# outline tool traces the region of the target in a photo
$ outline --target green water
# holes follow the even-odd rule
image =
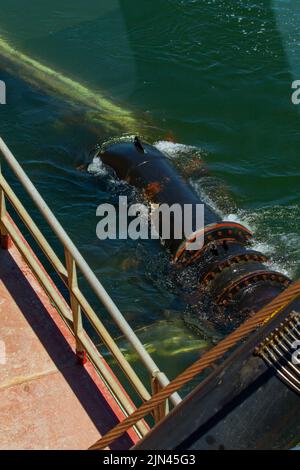
[[[143,131],[145,137],[178,160],[182,154],[189,157],[196,151],[204,154],[211,176],[203,183],[200,179],[193,184],[224,217],[244,222],[256,232],[256,245],[271,256],[276,267],[294,278],[300,275],[300,229],[298,221],[300,213],[300,107],[291,103],[291,82],[300,78],[300,4],[294,0],[255,1],[243,0],[128,0],[44,1],[0,0],[0,36],[25,54],[101,94],[132,112]],[[177,322],[184,308],[165,273],[167,266],[166,255],[156,242],[111,241],[101,242],[96,238],[96,207],[103,202],[115,202],[119,194],[130,194],[130,190],[103,172],[95,176],[77,168],[90,160],[89,151],[95,143],[117,136],[100,124],[92,125],[80,106],[76,109],[62,98],[30,85],[17,73],[10,73],[2,67],[0,54],[0,78],[7,84],[7,105],[0,107],[0,133],[17,156],[30,177],[133,327],[142,333],[142,338],[168,375],[173,376],[195,359],[195,354],[187,344],[196,340],[185,333],[181,340],[176,329],[174,349],[178,353],[167,361],[165,350],[160,346],[168,334],[168,328],[140,328],[160,321]],[[56,241],[41,220],[44,230],[56,247]],[[167,143],[165,137],[171,134],[179,145]],[[24,198],[18,184],[14,183],[15,190]],[[41,218],[32,206],[37,222]]]

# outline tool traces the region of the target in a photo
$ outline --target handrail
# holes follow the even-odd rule
[[[108,348],[143,401],[147,401],[151,396],[112,338],[100,319],[96,314],[78,287],[77,278],[77,268],[79,268],[84,277],[102,304],[106,309],[120,330],[135,350],[144,365],[150,374],[154,392],[169,384],[169,379],[159,368],[144,347],[120,311],[67,234],[37,190],[1,137],[0,138],[0,150],[5,160],[41,213],[63,246],[65,253],[66,266],[62,263],[4,177],[0,171],[0,188],[1,192],[0,209],[0,224],[1,232],[9,235],[30,266],[36,276],[63,316],[73,323],[73,331],[76,341],[76,348],[79,353],[86,350],[88,354],[99,370],[102,366],[97,359],[86,333],[83,328],[81,314],[83,312],[103,342]],[[5,198],[8,199],[46,256],[69,290],[71,307],[71,313],[54,286],[49,284],[47,277],[33,254],[28,251],[7,214],[5,204]],[[175,392],[170,398],[171,403],[175,406],[180,403],[181,397]],[[128,415],[132,412],[127,402],[125,410]],[[111,378],[106,378],[112,387]],[[161,417],[161,412],[155,415]]]
[[[19,215],[22,220],[29,230],[48,259],[67,287],[69,288],[68,279],[68,274],[67,270],[56,255],[47,241],[29,215],[24,209],[21,203],[1,173],[0,176],[0,187],[4,190],[7,197]],[[123,355],[98,317],[94,313],[92,308],[79,289],[72,287],[72,293],[76,298],[92,325],[95,331],[101,336],[102,340],[111,351],[127,376],[132,370],[129,369],[128,364]],[[14,228],[8,218],[2,217],[1,221],[3,226],[11,235],[19,249],[24,254],[20,245],[22,243],[14,233]],[[70,321],[74,321],[68,309],[66,309],[61,300],[56,298],[56,304],[65,318]],[[141,383],[137,384],[133,383],[134,387],[145,400],[150,397],[149,393]],[[43,274],[36,272],[37,277],[43,279]],[[31,260],[30,264],[33,270],[35,269]],[[52,288],[49,294],[53,298]]]

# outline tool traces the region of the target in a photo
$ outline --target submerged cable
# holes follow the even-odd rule
[[[135,118],[132,112],[116,104],[104,96],[104,94],[91,90],[86,86],[43,64],[23,53],[12,46],[7,41],[0,37],[0,52],[1,66],[10,73],[14,73],[28,83],[48,93],[62,98],[73,105],[82,106],[85,110],[84,119],[98,125],[106,128],[111,131],[136,132],[140,127],[139,123]]]

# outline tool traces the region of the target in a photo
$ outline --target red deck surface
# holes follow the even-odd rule
[[[8,250],[0,250],[0,449],[86,449],[97,440],[124,416],[110,393],[89,362],[84,366],[79,365],[74,350],[74,339],[55,309],[14,246]],[[126,435],[111,448],[128,449],[138,437],[132,432],[130,436]]]

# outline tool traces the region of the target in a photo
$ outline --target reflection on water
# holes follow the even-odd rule
[[[200,332],[194,333],[188,329],[185,323],[177,317],[177,319],[159,320],[152,324],[134,330],[146,349],[163,371],[169,371],[169,379],[174,378],[191,364],[200,358],[202,354],[210,348],[213,343],[206,337],[201,337]],[[144,383],[149,386],[149,377],[143,368],[140,367],[138,356],[128,342],[123,336],[115,340],[127,360],[136,367]],[[196,378],[193,382],[186,385],[180,392],[181,396],[187,393],[204,378],[203,374]],[[103,350],[103,354],[107,359],[113,368],[116,363]]]

